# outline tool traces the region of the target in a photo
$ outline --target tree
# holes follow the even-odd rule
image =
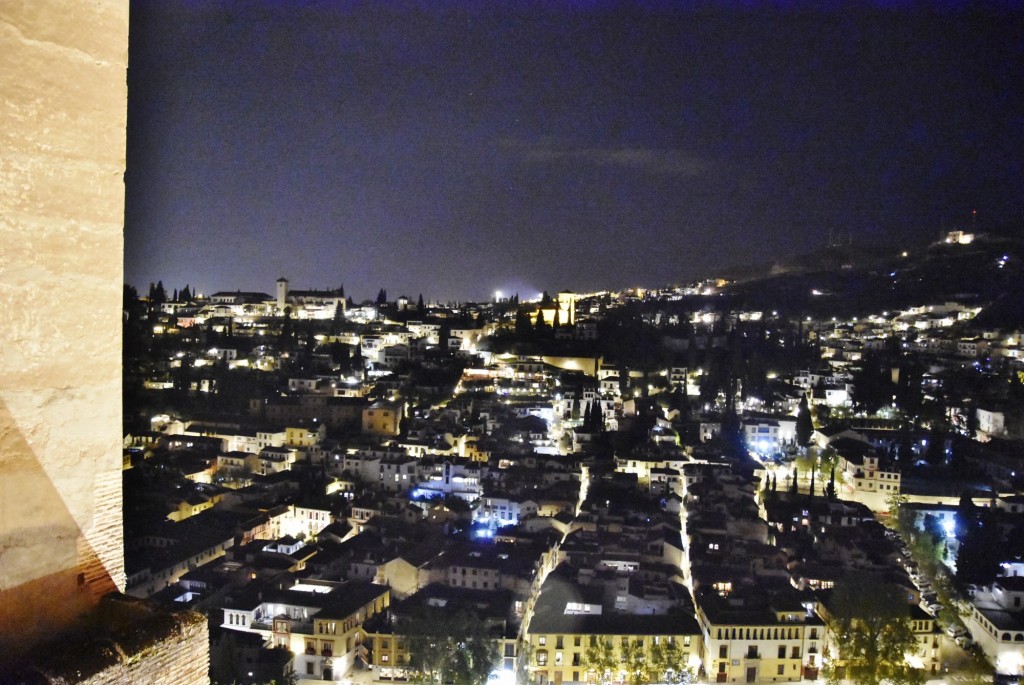
[[[533,330],[533,327],[526,312],[520,309],[517,309],[514,327],[516,336],[521,339],[525,338],[529,338]]]
[[[863,359],[860,367],[853,372],[853,383],[854,387],[853,400],[855,408],[874,413],[881,407],[890,404],[892,400],[894,387],[891,378],[891,370],[883,364],[883,360],[879,354],[870,354]]]
[[[602,408],[599,400],[590,402],[589,409],[589,417],[587,426],[585,430],[589,433],[600,433],[604,431],[604,417]]]
[[[410,681],[427,685],[440,685],[447,682],[456,685],[484,685],[500,658],[496,641],[486,632],[486,625],[475,615],[465,610],[449,614],[426,606],[400,620],[397,632],[407,638],[410,655],[409,661]]]
[[[655,682],[664,683],[671,685],[682,685],[695,681],[696,674],[686,665],[681,652],[675,642],[668,642],[661,640],[651,645],[648,659]]]
[[[956,570],[955,579],[961,585],[970,584],[984,585],[991,583],[999,571],[999,565],[1007,548],[1007,540],[1001,533],[995,512],[988,509],[978,513],[974,520],[967,523],[957,553]]]
[[[801,447],[805,447],[810,444],[814,429],[810,411],[806,395],[801,398],[798,409],[796,419],[796,438],[798,443]]]
[[[591,637],[591,641],[584,653],[581,664],[584,670],[594,677],[587,679],[591,682],[595,682],[601,685],[608,685],[616,679],[616,672],[620,663],[616,657],[611,639],[607,637],[599,638]]]
[[[341,331],[345,318],[343,301],[339,299],[335,304],[335,307],[330,328],[330,332],[332,335],[336,335]]]
[[[846,678],[859,685],[879,685],[884,680],[895,685],[917,685],[924,682],[924,672],[908,665],[905,655],[917,647],[916,637],[911,626],[909,609],[901,590],[893,585],[879,583],[877,577],[864,573],[851,573],[838,583],[828,603],[828,622],[839,654],[826,667],[825,676],[830,685]]]
[[[926,461],[933,466],[943,465],[946,461],[945,436],[937,428],[933,428],[929,434],[927,448],[924,455]]]
[[[837,500],[837,492],[835,482],[835,465],[831,469],[830,479],[828,485],[826,486],[825,493],[826,498],[830,500]]]
[[[550,329],[544,317],[544,309],[537,309],[536,318],[534,322],[534,332],[538,338],[542,338],[547,337],[548,333],[550,333]]]
[[[166,302],[166,293],[162,281],[158,281],[155,285],[151,283],[149,291],[149,299],[151,303],[160,304]]]
[[[696,675],[683,663],[682,654],[675,643],[649,636],[622,637],[621,649],[617,653],[610,637],[599,637],[594,636],[584,654],[581,664],[590,676],[589,681],[606,685],[619,679],[620,674],[624,675],[623,681],[628,685],[645,685],[649,683],[667,683],[673,685],[681,685],[692,682]]]
[[[962,544],[967,535],[969,530],[975,526],[978,515],[978,507],[974,504],[971,489],[963,491],[959,500],[955,518],[955,536]]]
[[[838,466],[839,460],[839,455],[837,451],[834,447],[828,446],[818,452],[818,458],[820,465],[820,470],[832,469],[833,470]]]
[[[886,499],[889,514],[899,525],[902,521],[900,517],[905,509],[904,506],[908,501],[907,497],[897,492],[892,492]]]
[[[294,333],[292,317],[292,310],[290,306],[286,306],[283,311],[284,317],[279,340],[279,344],[283,347],[290,347],[294,341]]]
[[[654,678],[657,682],[669,685],[686,685],[695,681],[696,675],[693,670],[689,668],[683,660],[683,656],[675,642],[669,642],[662,640],[651,645],[648,659],[651,665]]]
[[[945,538],[945,532],[939,519],[934,514],[926,514],[922,524],[924,531],[932,540],[933,544],[937,544]]]
[[[651,661],[645,658],[643,637],[622,637],[620,668],[625,674],[625,684],[630,685],[645,685],[654,681],[656,675]]]

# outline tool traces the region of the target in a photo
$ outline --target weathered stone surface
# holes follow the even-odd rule
[[[128,0],[10,0],[0,4],[0,147],[0,361],[0,654],[8,656],[66,624],[108,592],[125,586],[121,516],[121,361],[120,357],[128,20]]]
[[[95,685],[142,683],[149,685],[207,685],[209,681],[209,632],[206,618],[194,612],[169,612],[145,602],[113,594],[82,618],[74,628],[60,637],[37,646],[29,656],[29,664],[12,673],[12,680],[19,682],[36,682],[57,685],[76,683]],[[0,682],[5,682],[4,675],[0,669]]]

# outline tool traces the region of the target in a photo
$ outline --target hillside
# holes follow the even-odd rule
[[[1024,243],[1017,239],[994,238],[976,241],[969,245],[933,245],[919,252],[903,256],[887,250],[850,247],[828,248],[797,257],[784,264],[776,264],[770,273],[758,275],[733,270],[734,282],[725,291],[732,301],[745,308],[803,313],[820,316],[847,316],[949,301],[988,307],[980,321],[1024,321]]]

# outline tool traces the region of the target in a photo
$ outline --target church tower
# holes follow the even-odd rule
[[[277,280],[276,285],[276,303],[278,311],[282,311],[287,304],[287,300],[289,289],[289,284],[288,280],[282,277]]]

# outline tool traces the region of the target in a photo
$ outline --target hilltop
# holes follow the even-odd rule
[[[1020,294],[1024,285],[1024,240],[986,235],[967,245],[938,243],[913,251],[853,246],[828,247],[794,257],[761,269],[742,267],[728,271],[726,275],[731,282],[722,292],[743,308],[803,312],[809,315],[848,316],[889,309],[893,310],[947,301],[993,308],[992,316],[1007,325],[1024,321],[1024,310]]]

